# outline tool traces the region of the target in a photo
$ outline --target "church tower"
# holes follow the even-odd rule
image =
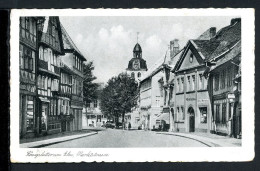
[[[137,38],[137,42],[135,46],[134,47],[133,52],[133,56],[131,60],[129,61],[128,66],[126,70],[128,75],[132,75],[130,76],[136,79],[135,80],[138,82],[142,75],[147,71],[147,67],[146,62],[142,57],[142,49],[139,43]]]

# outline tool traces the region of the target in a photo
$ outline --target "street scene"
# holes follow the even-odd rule
[[[242,145],[241,65],[241,17],[211,17],[194,17],[175,16],[147,17],[94,16],[82,17],[46,16],[38,17],[20,17],[19,33],[19,70],[20,76],[19,95],[19,129],[20,147],[25,148],[117,148],[154,147],[238,147]]]

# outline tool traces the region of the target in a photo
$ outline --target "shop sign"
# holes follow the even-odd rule
[[[208,99],[198,99],[198,103],[203,103],[208,102]]]
[[[187,101],[195,101],[197,99],[193,98],[186,98]]]
[[[233,94],[228,94],[228,97],[226,98],[231,99],[235,99],[235,95],[232,93]]]

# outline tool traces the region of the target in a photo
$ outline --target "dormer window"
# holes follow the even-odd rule
[[[193,61],[193,54],[190,54],[190,57],[189,60],[191,64]]]

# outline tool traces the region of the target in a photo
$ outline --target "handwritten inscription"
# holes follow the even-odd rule
[[[36,151],[38,152],[31,151],[27,151],[26,156],[35,158],[44,157],[59,157],[63,156],[68,157],[107,157],[110,155],[106,153],[104,154],[90,151],[86,152],[82,151],[75,152],[67,151],[63,153],[53,153],[45,151],[40,151],[42,152]]]

